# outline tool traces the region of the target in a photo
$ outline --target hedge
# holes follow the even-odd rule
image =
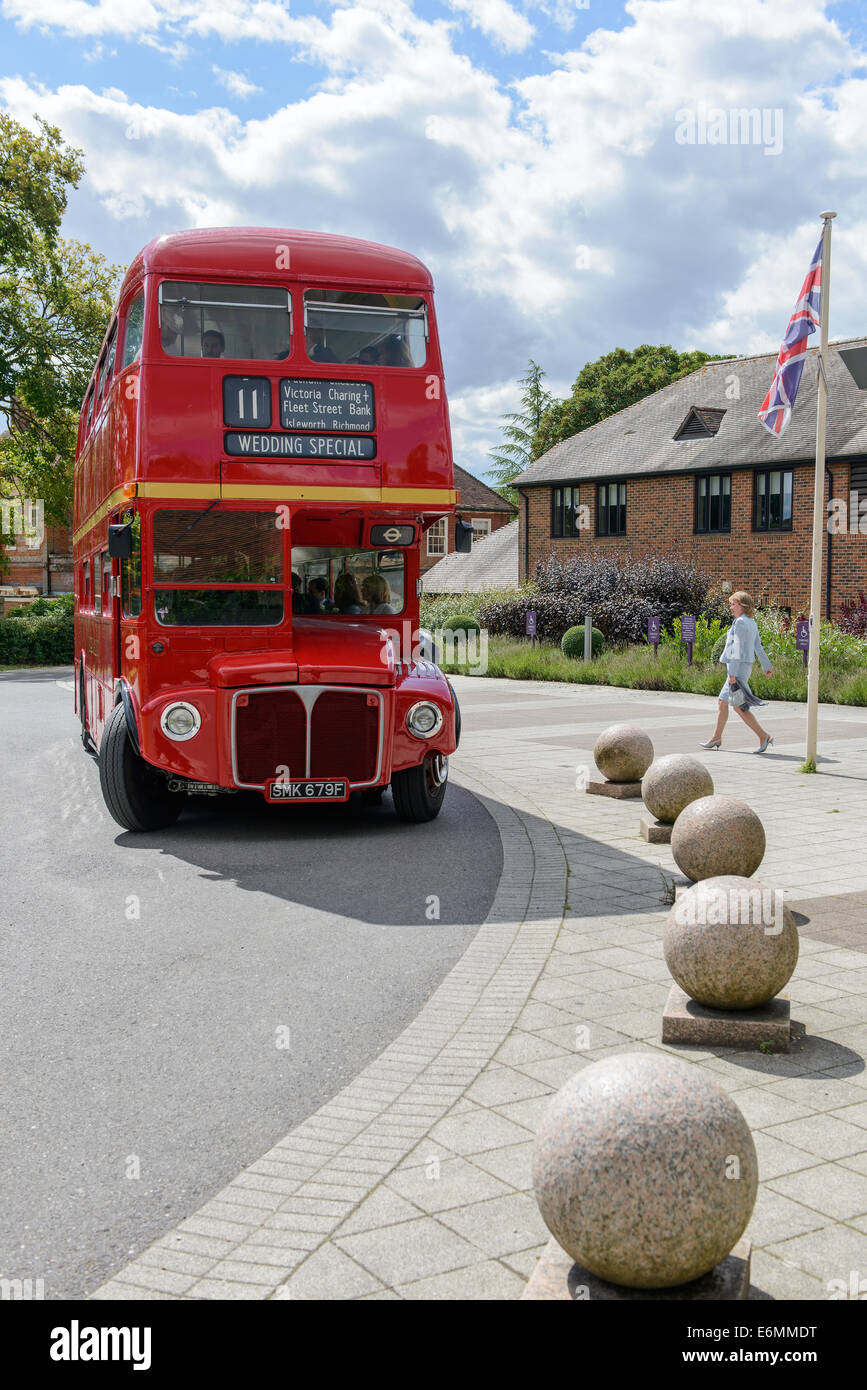
[[[68,665],[74,662],[74,620],[72,614],[61,611],[42,615],[17,614],[0,620],[0,666],[14,666]]]

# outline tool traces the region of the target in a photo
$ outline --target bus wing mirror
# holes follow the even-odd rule
[[[111,558],[130,559],[132,552],[132,528],[130,523],[109,525],[108,532],[108,553]]]
[[[457,553],[466,554],[471,553],[473,545],[473,528],[471,524],[466,523],[461,519],[457,517],[455,525],[455,549]]]

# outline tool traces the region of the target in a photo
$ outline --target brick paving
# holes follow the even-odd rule
[[[452,775],[482,799],[499,826],[505,870],[490,914],[467,951],[408,1028],[360,1076],[202,1207],[96,1290],[96,1299],[518,1299],[548,1237],[531,1193],[530,1162],[534,1129],[550,1095],[583,1065],[623,1050],[669,1051],[705,1069],[734,1096],[754,1131],[762,1183],[748,1234],[754,1243],[752,1298],[826,1299],[831,1281],[867,1276],[867,875],[863,804],[867,771],[867,719],[860,709],[826,708],[820,713],[821,776],[802,776],[804,706],[773,703],[761,713],[776,742],[764,758],[751,756],[752,735],[732,719],[722,752],[700,752],[695,745],[712,730],[716,701],[695,696],[466,678],[456,682],[464,713],[464,736]],[[576,789],[599,730],[617,719],[646,727],[659,754],[685,750],[705,759],[719,792],[744,798],[764,821],[769,845],[759,875],[769,887],[782,888],[799,921],[802,954],[789,990],[797,1035],[790,1055],[661,1047],[661,1012],[671,982],[661,953],[667,889],[682,880],[666,845],[647,845],[637,832],[641,803],[590,797]]]

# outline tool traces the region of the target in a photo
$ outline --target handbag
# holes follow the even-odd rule
[[[738,708],[742,707],[746,701],[746,695],[739,683],[731,690],[730,697],[730,703],[733,707]]]

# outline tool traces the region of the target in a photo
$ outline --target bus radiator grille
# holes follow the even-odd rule
[[[310,776],[314,778],[343,776],[353,783],[370,782],[375,776],[378,757],[379,727],[379,701],[370,705],[366,691],[325,691],[317,698],[312,711]]]
[[[310,764],[307,768],[307,711],[298,693],[286,690],[250,691],[235,709],[235,737],[237,780],[242,785],[262,786],[282,775],[295,779],[345,777],[352,783],[370,783],[375,777],[378,763],[380,702],[369,703],[369,692],[356,690],[324,690],[312,703],[310,737]]]
[[[236,723],[235,732],[238,781],[243,784],[262,786],[281,775],[296,778],[305,777],[306,749],[306,711],[300,698],[294,692],[282,690],[250,692],[246,704],[236,706],[235,715]]]

